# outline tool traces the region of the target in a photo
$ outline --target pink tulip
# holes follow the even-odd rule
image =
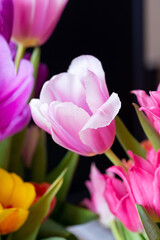
[[[40,99],[33,99],[30,104],[33,119],[38,126],[52,135],[53,140],[58,144],[72,151],[85,156],[89,156],[102,153],[111,147],[115,136],[115,124],[114,119],[120,108],[121,104],[117,94],[113,93],[109,98],[108,90],[105,81],[105,75],[99,60],[92,56],[84,55],[73,60],[69,68],[67,73],[62,73],[55,76],[45,83],[40,94]]]
[[[105,189],[104,196],[113,215],[119,219],[125,226],[127,228],[131,231],[136,232],[141,232],[143,229],[136,209],[134,200],[131,198],[124,183],[120,180],[114,177],[112,177],[106,176],[106,187]]]
[[[104,193],[106,185],[106,177],[98,171],[98,170],[94,164],[92,164],[91,168],[90,177],[90,181],[88,181],[87,180],[86,185],[90,193],[91,199],[84,199],[82,203],[89,209],[94,212],[98,214],[100,218],[100,221],[103,225],[108,226],[111,221],[114,220],[114,217],[110,211],[107,203],[104,197]]]
[[[144,159],[140,157],[129,152],[130,156],[134,160],[134,164],[132,166],[129,170],[127,175],[121,167],[112,167],[110,170],[119,175],[123,180],[130,197],[135,203],[136,204],[140,204],[144,207],[155,222],[160,221],[160,180],[159,182],[160,176],[160,150],[156,152],[152,149],[148,151],[147,156],[147,160]]]
[[[30,110],[27,102],[30,96],[32,90],[33,84],[33,68],[30,62],[26,60],[22,60],[20,63],[18,73],[16,71],[10,50],[8,45],[4,38],[0,35],[0,70],[1,68],[0,75],[0,141],[7,137],[21,130],[26,126],[30,119]]]
[[[26,47],[30,47],[38,45],[41,45],[46,42],[55,28],[62,13],[68,1],[69,0],[17,0],[13,0],[14,6],[14,15],[13,34],[13,38],[18,42],[22,44]]]
[[[146,91],[140,90],[136,90],[132,91],[137,97],[137,99],[141,107],[139,110],[143,110],[146,114],[148,118],[157,131],[160,133],[160,84],[157,89],[157,91],[150,91],[150,96],[149,96],[144,92]]]

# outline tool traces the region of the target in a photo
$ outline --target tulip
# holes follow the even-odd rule
[[[33,86],[33,68],[30,62],[26,60],[21,60],[18,72],[17,74],[16,71],[9,47],[7,43],[4,38],[0,35],[0,70],[1,68],[0,75],[0,132],[0,141],[7,137],[16,133],[23,129],[28,123],[30,119],[30,110],[27,102],[30,96]]]
[[[0,34],[3,35],[4,38],[9,42],[12,32],[13,22],[13,1],[11,0],[0,0],[0,17],[1,15],[0,20]]]
[[[20,43],[25,47],[32,47],[37,45],[41,45],[46,42],[55,28],[62,13],[68,1],[69,0],[22,0],[13,0],[14,6],[14,14],[13,33],[13,37],[16,42]]]
[[[28,208],[30,207],[34,200],[36,196],[35,190],[33,185],[29,183],[25,183],[20,177],[13,173],[9,173],[3,169],[0,169],[0,234],[7,234],[11,232],[13,232],[17,230],[23,225],[27,218],[29,213]]]
[[[62,73],[53,77],[43,85],[40,95],[40,99],[32,99],[30,103],[31,111],[33,119],[38,126],[47,132],[52,135],[53,140],[58,144],[72,151],[85,156],[89,156],[103,153],[110,148],[114,140],[115,134],[115,124],[114,119],[120,108],[121,104],[118,96],[114,93],[109,97],[108,89],[106,85],[104,72],[101,64],[99,60],[92,56],[84,55],[73,60],[69,68],[67,73]]]
[[[149,120],[156,130],[160,133],[160,84],[157,89],[157,91],[150,91],[150,96],[149,96],[144,92],[146,91],[140,90],[135,90],[131,92],[137,96],[137,99],[140,105],[141,106],[139,110],[143,110],[147,116]]]
[[[88,181],[87,180],[86,185],[90,193],[91,199],[84,199],[82,203],[89,209],[99,215],[101,223],[106,226],[109,226],[109,223],[114,220],[114,217],[110,211],[107,203],[104,197],[104,193],[106,185],[106,179],[104,175],[100,173],[94,164],[92,164],[91,168],[90,177],[90,181]]]
[[[128,171],[128,175],[126,174],[122,168],[123,167],[114,167],[110,168],[111,171],[119,175],[123,180],[130,197],[135,203],[135,204],[139,204],[143,206],[147,211],[150,216],[155,222],[159,222],[160,220],[160,181],[159,183],[160,175],[160,150],[156,152],[152,147],[147,153],[147,160],[144,159],[130,152],[129,153],[134,162],[130,169]]]
[[[112,177],[106,176],[106,185],[104,193],[104,196],[110,209],[110,210],[114,216],[118,218],[125,226],[127,228],[131,231],[136,232],[141,232],[143,229],[135,206],[135,202],[133,200],[130,196],[124,183],[120,180],[114,177]],[[123,170],[125,175],[127,173]]]

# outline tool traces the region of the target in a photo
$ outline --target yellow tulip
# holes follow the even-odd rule
[[[13,173],[9,173],[5,170],[4,169],[0,169],[0,234],[7,234],[9,233],[17,230],[23,225],[27,218],[29,213],[28,209],[31,205],[35,199],[36,195],[35,189],[33,185],[30,183],[26,183],[17,175]]]

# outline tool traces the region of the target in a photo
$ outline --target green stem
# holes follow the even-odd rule
[[[15,65],[17,73],[18,72],[19,64],[21,59],[22,59],[25,52],[25,47],[21,44],[19,44],[18,47],[16,56],[15,61]]]
[[[123,167],[127,173],[129,171],[127,169],[121,161],[110,148],[109,150],[108,150],[105,152],[104,153],[114,165]]]
[[[113,234],[116,240],[123,240],[121,237],[119,232],[115,221],[111,221],[110,223],[110,227]]]

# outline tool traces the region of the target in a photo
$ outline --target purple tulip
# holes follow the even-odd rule
[[[69,0],[17,0],[13,0],[14,6],[14,14],[13,35],[14,39],[18,42],[22,44],[26,47],[30,47],[38,45],[41,45],[46,42],[55,28],[62,13],[68,1]]]
[[[11,52],[7,43],[4,38],[0,35],[0,70],[1,68],[0,75],[0,141],[7,137],[21,130],[26,126],[30,119],[30,110],[27,102],[29,99],[33,86],[33,69],[32,65],[29,61],[25,60],[21,60],[19,67],[18,74],[16,71],[12,57]]]
[[[7,41],[9,42],[12,32],[13,22],[13,1],[11,0],[0,0],[0,34],[4,36]]]
[[[105,75],[101,64],[99,60],[92,56],[84,55],[73,60],[69,68],[67,73],[62,73],[53,77],[49,81],[44,84],[40,95],[40,99],[33,99],[30,104],[33,119],[38,126],[51,134],[54,141],[58,144],[72,151],[85,156],[89,156],[103,153],[111,147],[115,137],[115,124],[114,119],[118,112],[121,106],[121,104],[118,96],[114,93],[109,97],[108,90],[105,81]]]

